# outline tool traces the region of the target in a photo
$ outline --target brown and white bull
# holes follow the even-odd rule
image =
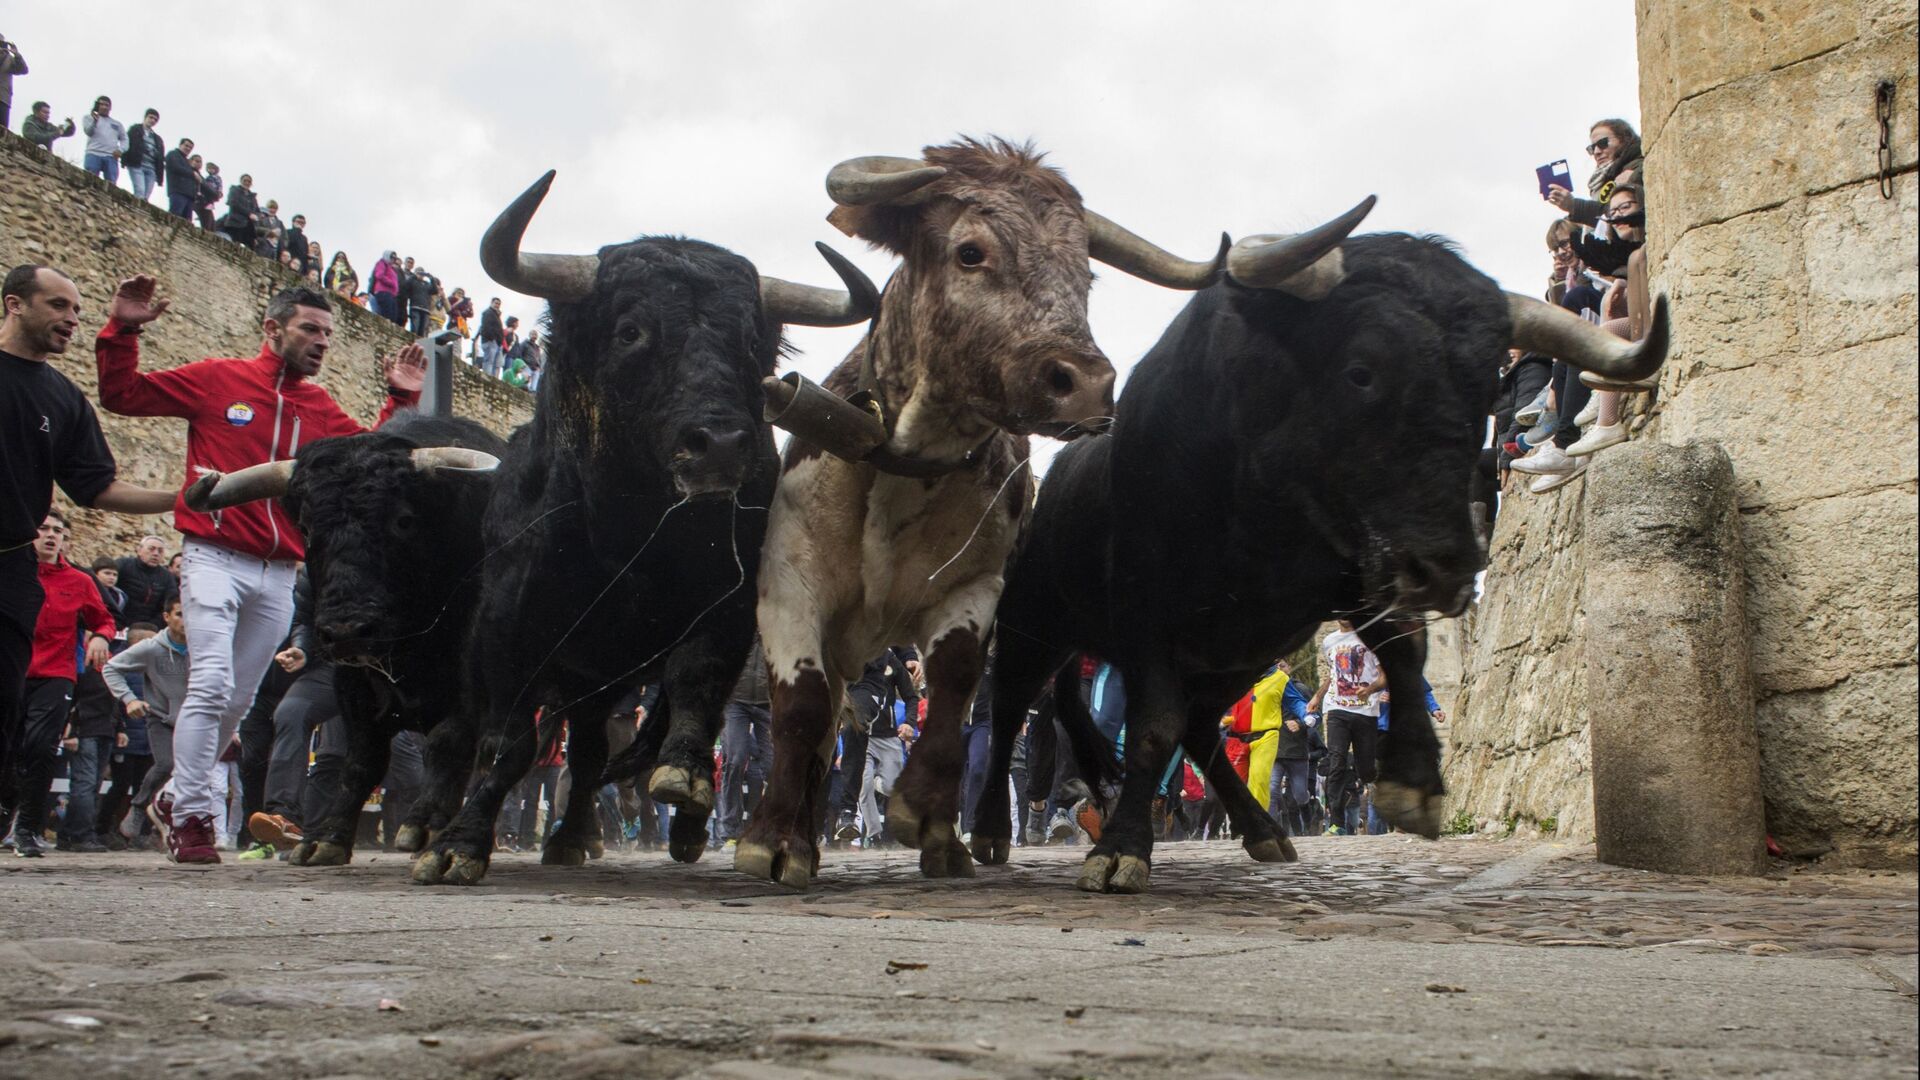
[[[795,433],[773,503],[759,584],[758,616],[772,679],[773,759],[765,794],[735,852],[736,869],[796,887],[806,887],[818,867],[817,826],[842,692],[869,659],[891,644],[913,643],[922,649],[928,700],[924,729],[887,808],[888,828],[898,840],[921,850],[921,872],[933,877],[971,875],[971,858],[954,831],[963,754],[959,730],[980,676],[984,646],[1022,515],[1031,504],[1028,435],[1071,437],[1104,430],[1112,418],[1114,369],[1093,340],[1086,318],[1091,258],[1167,287],[1198,290],[1218,277],[1219,262],[1179,260],[1083,207],[1078,191],[1029,147],[964,140],[925,150],[923,159],[861,158],[839,164],[827,178],[835,226],[901,257],[868,335],[829,377],[826,388],[843,398],[864,391],[878,410],[886,441],[860,462]]]

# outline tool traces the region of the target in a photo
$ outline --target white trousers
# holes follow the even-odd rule
[[[233,738],[274,655],[287,633],[292,619],[295,564],[289,561],[267,561],[231,551],[197,538],[186,539],[181,591],[188,643],[189,666],[187,690],[174,721],[173,815],[176,823],[189,816],[215,816],[222,796],[216,778],[220,753]]]

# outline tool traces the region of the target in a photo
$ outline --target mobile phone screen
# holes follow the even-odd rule
[[[1567,161],[1563,159],[1536,168],[1536,174],[1541,198],[1546,199],[1550,187],[1557,186],[1571,190],[1572,186],[1570,170]]]

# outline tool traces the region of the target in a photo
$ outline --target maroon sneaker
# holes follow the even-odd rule
[[[176,863],[201,864],[219,864],[221,859],[215,847],[213,820],[210,815],[191,815],[179,821],[172,830],[169,839],[169,858]]]

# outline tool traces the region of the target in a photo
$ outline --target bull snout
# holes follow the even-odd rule
[[[752,454],[753,436],[749,430],[712,425],[690,427],[681,434],[672,459],[672,470],[677,491],[686,499],[730,497],[743,483]]]
[[[381,631],[376,617],[362,614],[343,614],[326,617],[316,622],[315,629],[324,647],[335,657],[350,658],[367,652]]]
[[[1056,438],[1071,439],[1083,435],[1105,433],[1113,423],[1115,372],[1104,357],[1078,361],[1054,361],[1046,375],[1047,387],[1053,403],[1052,415],[1041,431]]]

